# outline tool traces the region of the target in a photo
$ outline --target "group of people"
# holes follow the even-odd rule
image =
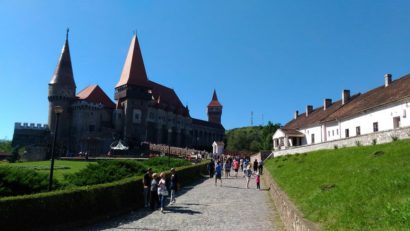
[[[157,173],[153,173],[151,168],[149,168],[144,175],[143,179],[144,197],[144,202],[145,208],[149,207],[154,210],[160,207],[161,212],[165,211],[164,210],[164,206],[166,198],[170,194],[170,205],[176,203],[175,194],[178,188],[178,179],[174,168],[171,169],[171,175],[168,182],[165,172]],[[169,193],[168,189],[170,189],[170,193]]]
[[[214,160],[212,159],[208,165],[208,169],[210,178],[213,178],[215,174],[215,186],[217,185],[217,181],[220,180],[220,184],[222,187],[222,172],[224,171],[225,178],[231,177],[230,176],[232,168],[235,174],[234,177],[238,177],[239,168],[243,171],[244,175],[242,176],[246,178],[246,187],[249,188],[249,183],[252,176],[255,175],[256,187],[260,190],[260,177],[263,173],[263,161],[255,159],[252,165],[248,158],[236,158],[228,157],[225,161],[221,158]],[[251,164],[253,167],[253,173],[251,168]]]

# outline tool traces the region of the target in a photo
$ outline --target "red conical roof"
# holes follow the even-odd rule
[[[208,107],[222,107],[222,106],[218,100],[216,93],[216,90],[214,90],[212,99],[210,103],[209,102]]]
[[[77,94],[77,96],[80,100],[84,100],[90,102],[98,104],[100,103],[104,105],[105,107],[110,108],[115,108],[115,105],[111,100],[105,93],[98,85],[91,85],[81,91]]]
[[[115,85],[118,87],[125,85],[129,85],[146,86],[148,78],[146,73],[144,64],[140,48],[136,34],[134,34],[128,52],[126,59],[119,82]]]
[[[57,65],[54,73],[49,83],[50,84],[55,84],[67,86],[74,88],[76,87],[74,79],[70,54],[68,41],[68,37],[67,37],[60,56],[59,61]]]

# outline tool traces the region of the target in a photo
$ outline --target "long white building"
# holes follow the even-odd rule
[[[324,142],[338,140],[370,133],[402,128],[410,126],[410,120],[407,115],[410,108],[410,74],[393,81],[391,73],[384,76],[384,85],[381,86],[362,94],[360,93],[351,95],[349,90],[343,90],[341,99],[335,102],[330,99],[324,99],[323,107],[314,108],[310,104],[306,108],[306,112],[301,114],[296,111],[293,119],[283,127],[277,130],[273,137],[273,146],[275,150],[285,149],[290,147],[316,144]]]

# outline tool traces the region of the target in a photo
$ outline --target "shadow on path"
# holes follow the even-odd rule
[[[118,229],[122,229],[126,230],[130,228],[118,228],[123,224],[129,223],[133,221],[141,219],[147,216],[156,211],[149,208],[139,208],[135,210],[126,214],[112,217],[98,223],[85,225],[74,230],[80,231],[91,230],[111,229],[113,228]],[[188,209],[184,209],[188,207],[177,206],[164,206],[164,213],[177,213],[194,215],[195,214],[201,214],[201,212]],[[209,179],[209,175],[208,177],[203,177],[195,181],[188,185],[183,187],[176,193],[176,198],[186,193],[190,190],[196,185],[200,184]],[[169,201],[169,196],[164,203],[168,205]],[[142,228],[139,230],[156,230],[154,229],[148,229]],[[191,204],[185,203],[185,205],[201,205],[199,204]],[[130,230],[136,230],[134,227]]]

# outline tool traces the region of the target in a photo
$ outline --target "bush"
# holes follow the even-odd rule
[[[183,166],[189,166],[193,164],[189,161],[184,159],[170,158],[170,163],[168,166],[168,157],[157,157],[155,158],[151,158],[144,162],[145,165],[148,166],[152,167],[154,172],[161,172],[170,170],[170,168],[182,167]]]
[[[44,193],[13,197],[0,198],[0,222],[2,230],[51,229],[64,229],[64,225],[71,223],[80,224],[98,220],[106,220],[109,216],[116,215],[138,208],[142,208],[144,204],[143,199],[143,193],[142,176],[138,176],[125,179],[115,182],[91,186],[85,186],[76,188]],[[199,178],[206,170],[207,162],[196,165],[178,168],[177,173],[182,186]]]
[[[67,182],[72,185],[79,186],[99,184],[111,182],[123,179],[129,177],[139,175],[143,175],[145,171],[146,167],[142,164],[140,162],[128,160],[109,160],[107,161],[98,161],[97,164],[88,165],[87,167],[76,173],[64,176]]]
[[[12,196],[42,192],[48,190],[48,174],[40,173],[30,169],[26,169],[9,167],[0,167],[0,197],[5,196]],[[58,187],[58,182],[54,179],[53,185]]]
[[[377,139],[373,139],[372,141],[372,145],[376,145],[377,143]]]

